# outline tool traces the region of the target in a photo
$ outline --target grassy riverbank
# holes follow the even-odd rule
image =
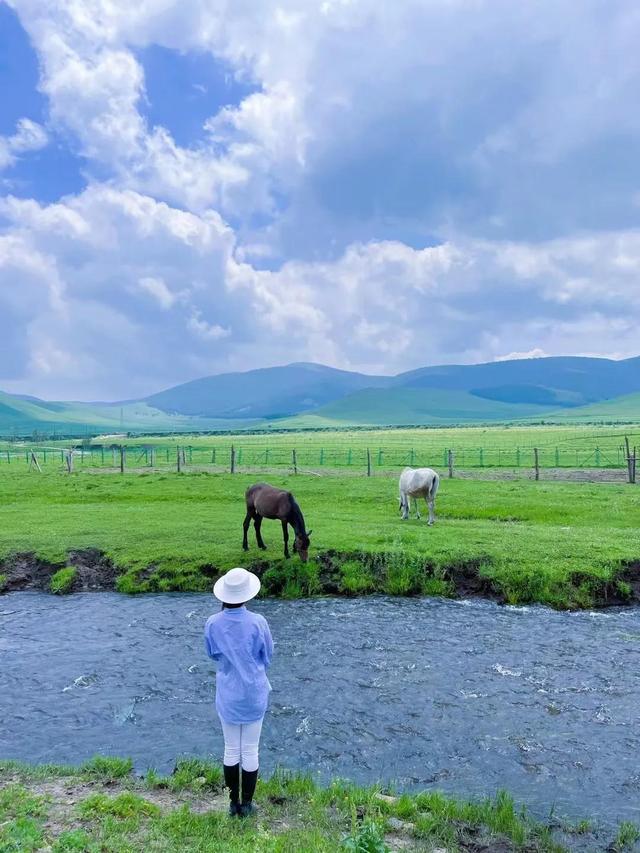
[[[50,766],[32,767],[0,760],[0,850],[28,852],[46,849],[54,853],[128,853],[132,851],[224,851],[228,853],[328,853],[332,851],[361,851],[367,853],[401,850],[422,851],[476,851],[554,853],[573,848],[573,839],[580,839],[582,849],[632,850],[639,833],[632,824],[622,824],[615,838],[600,838],[597,829],[585,821],[575,826],[556,821],[548,827],[534,821],[503,792],[488,800],[468,802],[431,792],[396,797],[381,793],[377,787],[361,788],[340,781],[321,788],[308,778],[280,773],[259,782],[256,799],[259,809],[257,817],[242,821],[226,816],[227,799],[221,785],[221,768],[195,760],[184,760],[168,778],[150,771],[141,778],[133,777],[128,760],[98,757],[78,768]],[[590,839],[596,846],[584,847]]]
[[[269,551],[257,551],[252,531],[248,555],[241,548],[244,490],[256,475],[164,474],[107,475],[10,472],[5,469],[0,477],[0,561],[0,587],[20,588],[12,555],[31,552],[49,563],[40,571],[48,584],[52,573],[70,564],[78,566],[77,576],[66,574],[64,589],[87,588],[85,568],[87,549],[98,549],[90,577],[127,592],[210,589],[213,577],[234,565],[255,566],[262,574],[265,592],[290,597],[327,592],[349,594],[380,592],[395,594],[488,594],[513,603],[537,601],[560,607],[588,607],[607,598],[613,601],[632,600],[640,587],[637,567],[640,562],[640,490],[627,485],[512,481],[443,480],[437,506],[438,523],[430,529],[423,520],[401,521],[397,512],[396,478],[346,478],[303,476],[269,477],[271,482],[294,491],[313,530],[311,560],[305,567],[297,558],[283,561],[280,524],[266,521],[262,528]]]

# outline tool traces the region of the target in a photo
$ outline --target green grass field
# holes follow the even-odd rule
[[[313,531],[310,563],[282,559],[281,529],[278,522],[264,522],[263,530],[268,552],[257,551],[252,530],[248,555],[241,550],[244,490],[256,477],[248,475],[160,474],[135,475],[28,473],[9,466],[0,473],[0,556],[31,551],[64,568],[69,549],[102,549],[124,572],[118,584],[122,591],[207,590],[217,573],[236,565],[260,565],[265,592],[293,597],[331,590],[346,594],[381,592],[396,594],[452,594],[455,571],[468,567],[490,580],[504,598],[512,603],[537,601],[560,607],[591,607],[603,581],[618,578],[625,564],[640,561],[640,490],[629,485],[443,480],[437,504],[438,523],[430,529],[425,522],[398,518],[396,477],[348,478],[304,476],[271,476],[269,481],[294,491]],[[624,595],[628,585],[621,583],[618,591]]]
[[[441,470],[446,467],[448,449],[454,450],[455,466],[462,468],[531,468],[533,464],[533,448],[539,448],[540,467],[591,468],[625,467],[624,437],[628,437],[632,446],[640,443],[640,430],[633,427],[562,426],[521,426],[312,431],[209,435],[182,435],[147,437],[106,436],[93,441],[93,449],[85,448],[82,459],[76,455],[76,465],[112,467],[115,458],[109,449],[111,444],[127,444],[130,449],[126,462],[130,468],[145,467],[151,460],[145,448],[155,447],[157,467],[175,467],[177,446],[187,447],[187,463],[197,466],[229,467],[231,445],[236,449],[236,462],[239,467],[291,468],[294,448],[300,468],[318,471],[331,468],[344,468],[362,472],[366,469],[366,455],[369,448],[373,470],[396,470],[408,465],[427,465]],[[36,448],[40,463],[62,468],[61,447],[70,447],[69,441],[41,444],[0,442],[0,472],[7,466],[7,453],[14,464],[25,463],[28,448]]]
[[[144,777],[133,777],[129,760],[99,756],[79,767],[27,766],[0,760],[0,850],[24,853],[47,850],[57,853],[130,853],[143,850],[171,853],[175,851],[238,853],[382,853],[403,849],[426,853],[443,848],[450,852],[488,850],[509,853],[560,853],[573,847],[573,839],[592,849],[631,850],[640,833],[632,823],[621,824],[614,838],[612,831],[603,838],[588,820],[575,824],[555,821],[553,828],[537,823],[503,791],[488,800],[463,801],[434,791],[398,796],[380,793],[379,788],[361,788],[339,780],[322,788],[306,777],[279,772],[259,782],[256,797],[258,815],[244,821],[227,816],[220,768],[197,759],[181,760],[172,776],[163,777],[150,770]]]

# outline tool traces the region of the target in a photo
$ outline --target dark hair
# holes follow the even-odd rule
[[[222,610],[227,609],[233,609],[241,607],[245,604],[245,602],[237,603],[233,604],[224,602],[222,602]]]

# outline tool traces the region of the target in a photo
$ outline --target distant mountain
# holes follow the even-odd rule
[[[542,418],[561,421],[640,420],[640,357],[619,361],[572,356],[494,362],[474,365],[447,365],[417,369],[394,376],[374,376],[306,363],[211,376],[184,383],[138,401],[111,404],[99,403],[47,402],[37,398],[0,393],[0,434],[26,434],[33,431],[70,433],[132,431],[198,431],[248,428],[270,424],[288,426],[451,424]]]
[[[465,365],[449,365],[421,368],[392,377],[372,376],[306,363],[213,376],[186,383],[146,398],[146,404],[172,414],[226,418],[263,418],[273,420],[300,415],[314,414],[321,418],[357,423],[424,423],[478,419],[509,419],[584,405],[640,390],[640,357],[621,361],[574,357],[552,357]],[[416,392],[402,396],[399,389]]]
[[[396,377],[397,384],[408,387],[433,388],[468,391],[489,399],[498,399],[504,402],[542,402],[545,394],[550,393],[549,404],[579,405],[619,396],[640,390],[640,357],[617,361],[599,358],[573,357],[549,357],[544,358],[511,360],[472,365],[449,365],[423,368],[404,373]]]
[[[279,418],[318,408],[325,404],[342,398],[353,392],[366,388],[389,387],[393,378],[354,373],[311,363],[295,363],[285,366],[210,376],[180,385],[146,398],[146,403],[165,412],[219,418]]]

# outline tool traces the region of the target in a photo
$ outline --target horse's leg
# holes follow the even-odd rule
[[[248,551],[248,532],[250,525],[252,514],[248,508],[243,524],[243,550]]]
[[[254,526],[258,547],[262,550],[266,550],[266,546],[262,538],[261,533],[262,516],[257,513],[256,512],[254,520]]]
[[[435,516],[434,512],[435,498],[430,496],[427,501],[429,512],[429,519],[428,524],[431,525],[435,522]]]
[[[404,520],[408,519],[409,515],[409,500],[406,492],[401,492],[401,503],[402,519]]]
[[[286,559],[290,557],[288,546],[289,537],[288,530],[288,523],[286,520],[282,520],[282,525],[284,544],[284,555]]]
[[[416,519],[420,520],[421,516],[418,507],[418,501],[417,497],[414,496],[414,506],[416,514]]]

